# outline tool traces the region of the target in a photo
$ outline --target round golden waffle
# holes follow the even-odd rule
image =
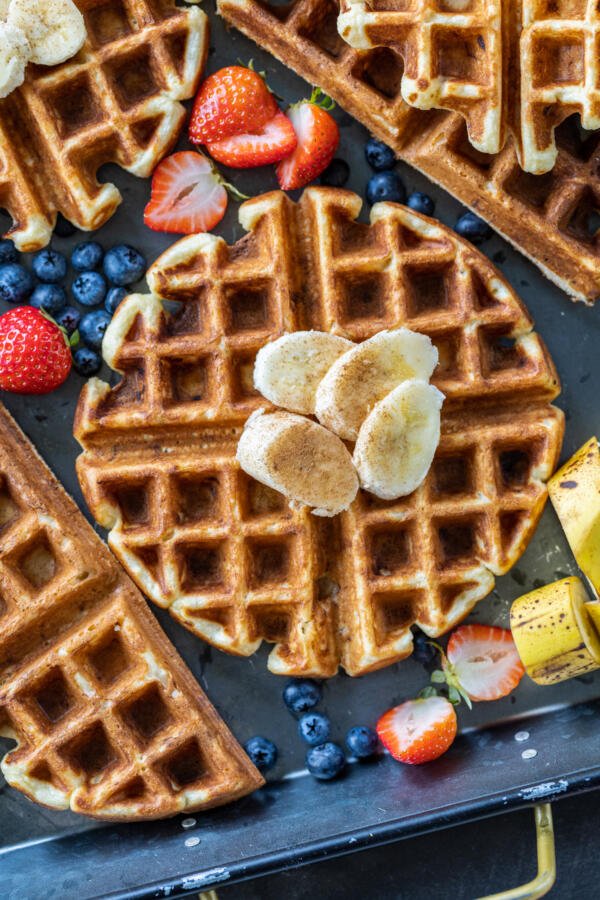
[[[147,177],[176,141],[186,114],[179,101],[193,96],[208,52],[208,19],[198,8],[179,8],[173,0],[116,0],[110,3],[91,3],[86,0],[75,0],[85,19],[88,40],[73,59],[54,67],[29,65],[25,83],[0,103],[0,206],[14,219],[9,235],[21,251],[35,251],[49,243],[58,211],[81,230],[96,230],[112,216],[122,199],[114,184],[98,182],[96,172],[105,163],[114,163],[139,177]]]
[[[514,139],[510,136],[503,150],[495,156],[475,149],[469,141],[465,118],[457,112],[415,109],[404,102],[401,91],[404,62],[396,47],[378,47],[368,50],[354,50],[337,33],[338,0],[291,0],[286,4],[275,0],[218,0],[218,10],[228,23],[236,27],[310,83],[320,85],[335,101],[404,159],[488,221],[572,298],[592,303],[600,296],[600,238],[597,226],[598,198],[600,194],[600,131],[583,132],[574,116],[555,128],[558,159],[551,173],[537,177],[521,170]]]
[[[553,130],[568,116],[579,112],[583,129],[600,129],[600,93],[599,72],[600,12],[596,0],[579,0],[561,5],[542,0],[509,3],[502,0],[409,0],[405,4],[373,3],[368,0],[341,0],[338,30],[353,48],[394,47],[404,60],[401,90],[405,102],[422,109],[449,109],[464,115],[471,144],[483,153],[496,154],[503,148],[509,130],[515,137],[520,161],[525,171],[540,174],[551,171],[558,157]]]
[[[104,343],[106,361],[124,376],[115,388],[93,378],[82,391],[73,432],[85,450],[78,460],[78,475],[92,514],[109,532],[110,547],[145,593],[195,633],[228,652],[249,655],[266,639],[275,643],[268,665],[277,674],[331,676],[341,665],[354,676],[398,661],[412,652],[412,624],[437,637],[465,616],[521,554],[534,529],[546,499],[545,481],[555,467],[563,430],[563,414],[549,403],[560,390],[552,362],[521,303],[491,262],[445,227],[396,204],[375,204],[369,225],[357,222],[361,198],[344,190],[308,187],[297,205],[280,192],[264,194],[242,205],[239,218],[249,233],[233,246],[210,234],[183,238],[158,259],[148,274],[153,295],[129,297],[120,305]],[[260,347],[283,332],[309,328],[335,332],[357,342],[400,324],[431,336],[441,359],[432,381],[445,393],[441,442],[426,482],[408,498],[388,503],[361,492],[349,511],[329,521],[289,508],[283,497],[245,476],[235,459],[237,441],[248,415],[266,402],[253,389],[253,360]],[[178,311],[167,311],[159,297],[178,302]]]
[[[262,780],[163,633],[138,592],[4,408],[0,404],[0,735],[18,743],[1,761],[0,768],[8,783],[38,803],[107,820],[155,819],[226,803],[261,786]]]

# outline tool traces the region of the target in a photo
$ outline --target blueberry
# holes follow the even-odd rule
[[[343,769],[345,765],[345,757],[342,748],[338,745],[332,742],[327,742],[311,748],[306,755],[306,765],[310,773],[319,780],[329,780],[335,778]]]
[[[370,138],[365,145],[365,154],[367,162],[375,171],[382,171],[392,169],[397,161],[393,150],[383,143],[374,138]]]
[[[413,635],[413,659],[428,669],[433,666],[437,659],[438,652],[435,646],[431,643],[431,639],[426,634],[419,630],[416,630]]]
[[[18,304],[26,303],[34,288],[34,281],[29,271],[19,264],[13,263],[0,266],[0,299],[11,303]]]
[[[0,265],[3,265],[18,262],[19,254],[13,242],[7,239],[0,240]]]
[[[100,349],[104,335],[111,320],[110,314],[103,310],[96,310],[85,314],[81,319],[79,325],[79,332],[82,342],[94,349]]]
[[[79,347],[73,354],[73,365],[76,371],[82,376],[87,377],[97,374],[101,368],[102,360],[99,353],[87,347]]]
[[[320,177],[320,184],[332,187],[342,187],[347,183],[350,173],[350,168],[347,162],[343,159],[335,158],[325,170]]]
[[[104,306],[107,312],[112,316],[121,302],[127,295],[126,289],[122,287],[113,287],[108,290]]]
[[[67,300],[67,295],[65,289],[61,286],[57,284],[40,284],[35,287],[30,299],[30,304],[34,307],[42,309],[54,317],[65,305]]]
[[[330,732],[330,722],[327,716],[317,712],[309,712],[302,715],[298,723],[298,731],[301,738],[311,745],[316,745],[325,742],[329,736]]]
[[[69,306],[61,310],[55,317],[55,319],[58,325],[65,329],[65,330],[69,336],[74,333],[78,327],[81,316],[77,309]]]
[[[310,679],[297,679],[289,682],[283,692],[283,698],[286,705],[290,712],[298,715],[311,709],[319,703],[322,695],[322,690],[320,685],[316,682]]]
[[[118,286],[125,286],[130,285],[138,281],[144,276],[146,268],[146,261],[143,255],[131,246],[123,244],[115,246],[108,251],[104,259],[104,273],[111,283]]]
[[[69,237],[76,233],[77,230],[74,225],[59,213],[57,217],[54,232],[58,237],[65,238]]]
[[[397,172],[393,171],[386,171],[377,173],[371,177],[367,185],[367,197],[368,203],[372,205],[377,202],[386,201],[404,203],[406,199],[406,191],[403,183]]]
[[[52,249],[48,248],[38,252],[33,256],[32,263],[32,267],[35,274],[42,282],[49,284],[57,284],[64,280],[67,273],[67,261],[65,256],[61,253]]]
[[[358,758],[366,758],[374,755],[378,748],[378,737],[376,732],[371,728],[364,726],[355,726],[348,731],[346,737],[346,744],[351,754]]]
[[[76,245],[72,252],[71,259],[71,263],[74,270],[78,272],[84,272],[97,269],[101,264],[104,254],[102,246],[98,242],[87,241]]]
[[[454,229],[458,235],[469,240],[474,244],[482,243],[490,237],[492,233],[491,229],[486,222],[472,212],[468,211],[459,217],[455,224]]]
[[[102,275],[96,272],[90,271],[81,273],[74,281],[72,287],[72,292],[74,299],[82,305],[90,307],[98,305],[104,301],[107,291],[107,286],[106,281]]]
[[[410,194],[406,202],[406,205],[413,210],[428,216],[432,216],[435,208],[435,204],[432,198],[428,195],[418,191],[416,191]]]
[[[278,753],[276,745],[270,740],[261,736],[254,736],[245,743],[244,748],[250,759],[259,770],[264,772],[273,767],[277,761]]]

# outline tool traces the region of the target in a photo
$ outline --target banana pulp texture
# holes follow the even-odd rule
[[[334,516],[350,506],[358,491],[358,478],[349,453],[342,441],[335,435],[313,421],[288,412],[265,413],[260,409],[248,418],[238,444],[237,458],[243,470],[258,481],[284,494],[291,504],[312,507],[315,515]]]
[[[0,99],[6,97],[23,83],[30,50],[29,43],[23,31],[8,23],[0,21]]]
[[[276,405],[294,412],[309,415],[315,413],[315,398],[317,386],[334,362],[342,355],[355,346],[352,342],[338,335],[316,331],[301,331],[286,334],[261,348],[257,355],[254,370],[254,385],[262,395]]]
[[[579,567],[589,580],[597,596],[600,592],[600,452],[597,438],[593,437],[551,478],[548,484],[550,498],[559,518]]]
[[[554,684],[600,668],[600,636],[591,617],[586,590],[579,578],[572,576],[530,592],[514,601],[510,614],[510,621],[513,637],[519,654],[529,676],[538,684]]]
[[[9,0],[5,13],[7,24],[21,31],[29,44],[28,60],[36,64],[50,66],[59,64],[73,57],[82,47],[86,37],[86,30],[83,16],[72,0]]]
[[[405,380],[412,379],[429,380],[438,362],[438,352],[429,337],[403,328],[379,332],[373,337],[350,350],[335,361],[319,384],[316,393],[315,413],[320,422],[345,440],[356,441],[361,425],[375,405]]]
[[[401,384],[375,405],[360,428],[353,458],[363,488],[383,499],[392,500],[412,493],[421,483],[429,470],[440,439],[440,416],[444,395],[435,387],[422,380],[411,379]]]

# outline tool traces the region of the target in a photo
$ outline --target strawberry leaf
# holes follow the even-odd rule
[[[80,341],[80,335],[78,330],[76,329],[71,335],[68,342],[70,347],[74,347],[78,345]]]
[[[431,682],[434,684],[442,684],[446,683],[446,677],[445,673],[441,670],[435,670],[431,675]]]
[[[419,692],[417,696],[418,699],[426,699],[432,697],[438,696],[438,692],[437,692],[436,688],[431,685],[428,685]]]
[[[314,86],[309,101],[310,103],[319,107],[328,112],[332,111],[336,106],[335,101],[318,86]]]

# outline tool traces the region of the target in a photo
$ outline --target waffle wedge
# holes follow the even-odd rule
[[[458,113],[410,108],[401,97],[401,84],[404,66],[400,53],[393,47],[380,47],[365,51],[352,49],[336,31],[339,8],[336,0],[292,0],[287,4],[255,0],[217,0],[221,16],[312,84],[317,84],[382,141],[392,147],[399,157],[428,176],[485,219],[571,297],[591,304],[600,294],[600,238],[596,218],[600,195],[600,132],[583,133],[572,117],[556,127],[557,161],[551,173],[535,176],[521,170],[512,137],[497,155],[485,154],[471,146],[464,117]]]
[[[4,408],[0,407],[0,735],[18,742],[0,763],[6,782],[40,804],[109,820],[153,819],[227,803],[260,787],[262,780],[152,617],[144,600]]]
[[[193,96],[209,49],[207,16],[197,8],[176,7],[175,0],[118,0],[109,4],[78,1],[87,28],[87,39],[80,53],[59,67],[28,66],[25,83],[0,103],[0,205],[14,220],[9,235],[20,250],[33,252],[49,242],[58,211],[81,230],[94,230],[108,221],[122,199],[115,185],[98,182],[96,173],[103,164],[114,163],[140,177],[148,177],[161,157],[174,145],[185,117],[185,110],[179,101]]]
[[[104,340],[105,359],[124,376],[115,388],[94,378],[83,388],[73,430],[84,451],[78,460],[79,479],[93,516],[108,530],[111,548],[145,593],[196,634],[228,652],[250,656],[264,639],[275,644],[268,667],[278,674],[333,676],[340,664],[354,676],[382,667],[410,655],[414,623],[437,636],[460,620],[524,551],[546,500],[545,482],[555,466],[563,429],[563,414],[549,403],[559,390],[553,365],[518,298],[488,260],[445,227],[393,203],[373,206],[370,225],[355,222],[362,200],[342,189],[308,188],[297,205],[277,191],[243,204],[239,218],[249,233],[233,246],[212,235],[195,235],[179,241],[159,258],[148,274],[153,295],[134,295],[123,301]],[[318,518],[305,509],[291,510],[281,495],[246,476],[234,460],[239,436],[249,415],[266,402],[253,390],[253,360],[263,344],[287,331],[311,329],[334,332],[356,342],[401,324],[432,337],[441,359],[432,381],[445,395],[441,441],[430,472],[421,487],[409,497],[391,503],[360,493],[348,511],[332,519]],[[180,302],[179,313],[167,312],[159,297]]]
[[[493,155],[501,150],[510,131],[515,137],[519,161],[525,171],[540,175],[553,169],[557,154],[553,130],[568,116],[579,113],[583,129],[600,129],[600,57],[597,46],[600,40],[600,12],[595,0],[558,4],[540,0],[513,2],[504,0],[410,0],[405,4],[373,4],[368,0],[342,0],[337,30],[353,48],[365,50],[377,47],[393,47],[404,60],[401,90],[405,102],[422,109],[448,109],[460,113],[466,119],[469,138],[476,150]]]

